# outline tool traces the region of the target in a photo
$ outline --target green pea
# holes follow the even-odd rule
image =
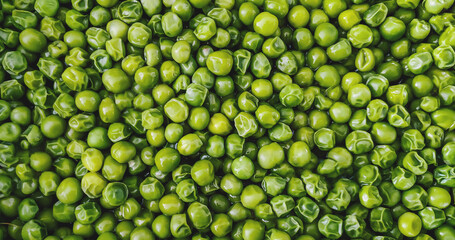
[[[400,232],[404,235],[408,237],[414,237],[418,235],[420,233],[422,225],[422,222],[418,215],[415,214],[411,212],[407,212],[405,213],[399,217],[398,221],[398,225]]]
[[[373,41],[373,33],[371,29],[367,26],[362,24],[359,24],[354,26],[348,31],[347,36],[348,39],[354,48],[361,48],[368,47]]]
[[[343,230],[343,220],[338,217],[338,216],[330,214],[325,214],[318,222],[318,228],[322,235],[329,238],[337,238],[341,237]]]
[[[257,15],[254,19],[253,25],[254,27],[254,31],[264,36],[270,36],[275,33],[275,32],[278,28],[278,18],[274,15],[268,12],[262,12]]]
[[[196,162],[193,166],[191,170],[191,175],[194,181],[200,186],[206,186],[214,181],[214,167],[212,163],[210,161],[206,160],[201,160]]]
[[[335,26],[330,23],[322,23],[316,27],[314,34],[314,39],[317,44],[322,47],[327,47],[335,43],[338,38],[338,31]]]
[[[34,7],[37,12],[42,16],[47,16],[51,17],[55,15],[56,14],[59,7],[59,2],[57,1],[52,0],[52,1],[39,0],[35,2]]]
[[[56,191],[57,198],[63,203],[66,204],[73,204],[79,201],[82,197],[82,192],[80,182],[75,178],[65,178],[65,179],[61,181]]]

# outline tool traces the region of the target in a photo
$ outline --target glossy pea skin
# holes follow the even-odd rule
[[[40,32],[34,29],[25,29],[27,30],[22,31],[19,37],[21,43],[28,51],[37,52],[38,52],[42,51],[45,47],[47,43],[45,36]]]
[[[71,204],[75,203],[81,199],[82,197],[82,191],[80,185],[80,181],[75,178],[66,178],[60,183],[58,188],[57,189],[56,194],[61,202],[67,204]]]
[[[420,232],[422,227],[422,223],[418,215],[415,214],[411,212],[407,212],[405,213],[399,217],[398,221],[398,225],[400,232],[404,235],[408,237],[413,237],[417,236]]]
[[[443,188],[437,187],[432,187],[428,189],[429,199],[429,205],[442,209],[446,208],[450,204],[451,198],[451,197],[447,190]]]
[[[260,34],[264,35],[265,36],[269,36],[271,35],[277,30],[278,26],[278,18],[274,15],[270,13],[266,12],[262,12],[255,17],[253,22],[254,30]]]
[[[49,138],[56,138],[62,135],[66,127],[66,122],[61,118],[57,116],[53,115],[49,116],[48,116],[44,119],[43,120],[41,124],[41,131],[43,135]]]

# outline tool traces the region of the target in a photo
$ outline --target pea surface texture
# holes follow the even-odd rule
[[[330,239],[393,240],[453,240],[455,234],[455,0],[36,0],[0,0],[0,240],[133,240],[152,239],[219,240],[307,240]]]

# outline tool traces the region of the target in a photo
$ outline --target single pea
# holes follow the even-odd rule
[[[451,196],[449,192],[445,189],[440,187],[430,187],[428,190],[428,201],[429,205],[442,209],[443,209],[449,206],[451,201]]]
[[[398,226],[401,233],[407,237],[413,237],[417,236],[420,232],[422,227],[422,222],[418,215],[414,213],[410,212],[406,212],[399,217],[398,222]]]
[[[255,32],[267,37],[273,35],[278,28],[278,18],[274,15],[268,12],[261,12],[261,13],[257,15],[254,19],[253,25],[254,27]]]
[[[42,120],[41,127],[41,132],[42,132],[44,136],[54,139],[57,138],[63,134],[66,128],[66,123],[61,117],[54,115],[49,115]]]

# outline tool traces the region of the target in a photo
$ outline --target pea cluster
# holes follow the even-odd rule
[[[346,239],[379,240],[455,240],[455,17],[454,0],[80,0],[0,0],[0,240],[73,240],[86,239],[109,240],[175,239],[202,240],[287,240]]]

